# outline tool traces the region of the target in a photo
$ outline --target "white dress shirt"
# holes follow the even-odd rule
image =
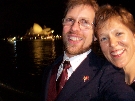
[[[90,50],[86,52],[79,55],[77,55],[73,57],[69,58],[65,53],[64,51],[64,54],[63,61],[59,67],[56,80],[56,82],[62,72],[63,68],[63,64],[65,60],[70,61],[71,66],[68,70],[68,80],[69,78],[76,69],[87,56],[91,51],[91,48]]]

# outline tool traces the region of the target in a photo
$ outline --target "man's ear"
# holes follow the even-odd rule
[[[94,41],[97,41],[97,39],[94,34]]]

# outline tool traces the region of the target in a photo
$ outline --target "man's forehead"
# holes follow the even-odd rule
[[[80,5],[76,6],[72,8],[69,9],[66,15],[66,17],[80,18],[82,18],[89,19],[93,21],[93,20],[95,16],[95,12],[93,8],[91,6],[87,5]]]

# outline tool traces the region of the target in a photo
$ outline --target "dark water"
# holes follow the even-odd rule
[[[2,101],[21,101],[28,100],[39,101],[39,97],[41,88],[42,77],[44,68],[48,65],[52,63],[57,56],[61,54],[63,49],[61,40],[52,41],[40,40],[32,40],[30,41],[17,41],[13,43],[5,41],[0,41],[0,98],[1,96],[0,101],[1,101],[2,98]]]

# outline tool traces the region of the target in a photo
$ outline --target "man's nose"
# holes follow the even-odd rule
[[[74,31],[79,31],[80,29],[80,24],[76,21],[71,25],[71,29]]]

